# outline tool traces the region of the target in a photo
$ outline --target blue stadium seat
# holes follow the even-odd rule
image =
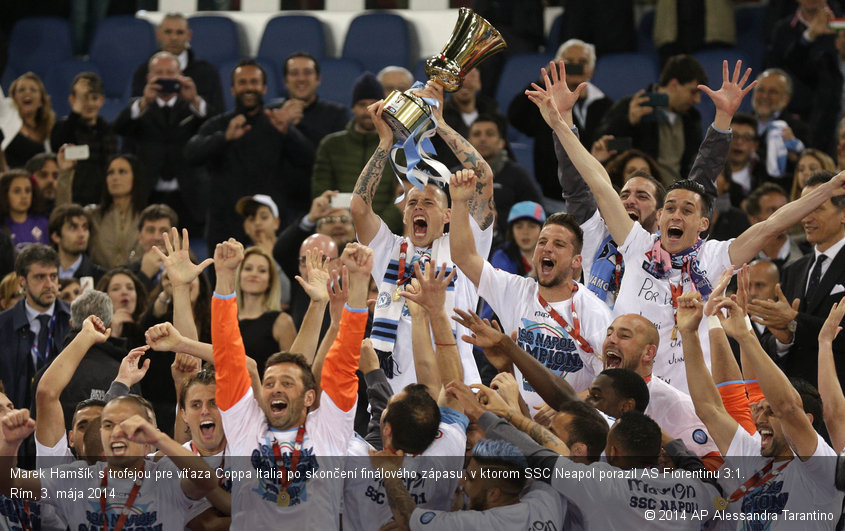
[[[540,69],[548,64],[554,58],[553,54],[530,53],[513,55],[507,60],[501,73],[495,97],[498,103],[499,111],[505,115],[512,99],[529,83],[536,80],[540,77]]]
[[[264,30],[257,55],[260,60],[273,64],[277,79],[283,82],[283,69],[285,60],[292,52],[303,51],[311,54],[321,63],[326,54],[326,36],[323,22],[315,17],[308,15],[280,15],[269,20]]]
[[[76,75],[82,72],[93,72],[100,76],[100,71],[96,65],[88,61],[69,59],[53,65],[48,71],[43,80],[47,91],[51,98],[52,106],[58,118],[68,115],[70,111],[70,107],[67,98],[70,92],[71,83]]]
[[[718,90],[722,83],[722,70],[723,60],[728,60],[729,75],[733,76],[733,70],[737,60],[742,60],[743,64],[742,71],[746,71],[747,58],[743,52],[737,49],[716,49],[698,52],[693,55],[702,65],[708,77],[708,86],[714,90]],[[707,129],[712,122],[715,115],[715,108],[709,97],[702,93],[701,102],[697,107],[702,117],[702,130],[705,134]],[[751,112],[751,96],[747,95],[740,106],[739,112]],[[751,80],[755,79],[752,74]]]
[[[265,105],[278,99],[283,95],[281,86],[272,64],[263,59],[257,59],[258,63],[264,68],[267,76],[266,82],[267,86],[267,91],[263,98]],[[231,93],[231,75],[233,70],[240,59],[235,59],[222,63],[219,69],[219,73],[222,86],[226,112],[234,108],[234,97]]]
[[[412,71],[415,81],[426,82],[428,78],[426,77],[425,72],[425,67],[426,59],[420,59],[416,64],[416,65]]]
[[[44,17],[23,18],[15,23],[10,36],[8,51],[8,59],[2,80],[2,85],[7,92],[12,81],[27,71],[33,71],[43,80],[52,66],[72,57],[70,30],[68,21],[60,18]]]
[[[156,51],[156,44],[153,27],[148,21],[130,16],[105,17],[98,25],[90,47],[90,60],[98,66],[103,80],[107,98],[122,98],[127,82],[131,82],[134,71]]]
[[[643,14],[637,26],[637,35],[638,51],[642,53],[656,54],[656,49],[653,38],[653,34],[655,19],[655,10],[649,10]]]
[[[511,148],[514,153],[517,163],[524,168],[531,174],[532,178],[536,178],[534,174],[534,163],[533,159],[534,143],[534,139],[529,137],[524,137],[525,140],[521,142],[511,142],[510,144]]]
[[[547,35],[546,51],[550,53],[555,53],[562,42],[561,37],[561,31],[563,14],[561,14],[554,19],[550,28],[548,36]]]
[[[193,16],[188,19],[189,26],[192,32],[191,46],[197,57],[213,64],[218,67],[223,63],[241,56],[237,24],[230,18],[223,16]]]
[[[618,54],[607,54],[598,59],[592,81],[597,86],[609,97],[615,101],[657,82],[659,77],[659,71],[654,57],[650,54],[636,53],[620,53]]]
[[[393,65],[402,66],[407,68],[412,65],[412,52],[411,33],[408,22],[401,16],[394,14],[377,12],[360,15],[352,20],[347,31],[343,48],[342,58],[356,60],[362,65],[364,69],[376,73],[385,66]]]
[[[765,24],[767,13],[767,6],[761,5],[753,6],[736,7],[735,12],[736,34],[737,38],[736,47],[745,54],[749,62],[748,66],[754,69],[753,76],[759,74],[766,48]]]
[[[321,83],[317,90],[320,98],[337,102],[351,108],[351,102],[353,87],[356,80],[364,71],[361,65],[357,61],[340,58],[325,58],[321,64]]]

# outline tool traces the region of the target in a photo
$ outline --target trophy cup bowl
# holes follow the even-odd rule
[[[426,62],[425,71],[429,79],[442,85],[447,92],[453,92],[459,89],[466,74],[490,56],[504,49],[507,45],[499,32],[487,21],[468,8],[460,8],[458,19],[449,40],[439,54],[429,57]],[[431,109],[422,99],[408,91],[403,92],[392,91],[385,100],[383,119],[391,126],[395,137],[401,141],[407,140],[419,126],[431,118]]]

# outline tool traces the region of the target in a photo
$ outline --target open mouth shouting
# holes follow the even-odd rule
[[[113,456],[124,456],[128,455],[128,448],[129,448],[127,443],[123,441],[116,441],[111,443],[110,448],[111,452]]]
[[[287,412],[288,408],[288,404],[285,400],[277,398],[270,401],[269,406],[271,416],[277,418],[283,416]]]
[[[413,218],[413,228],[412,226],[413,235],[418,238],[424,238],[427,233],[428,223],[424,216],[418,215]]]
[[[205,420],[200,423],[200,434],[202,439],[207,441],[213,439],[216,431],[216,423],[211,420]]]
[[[604,354],[604,363],[605,369],[620,368],[622,364],[623,359],[619,353],[613,350],[607,350]]]
[[[671,225],[667,228],[666,234],[669,240],[673,241],[677,241],[681,239],[684,233],[683,228],[677,225]]]
[[[547,257],[545,257],[540,260],[539,267],[539,272],[542,274],[547,275],[551,274],[554,268],[555,264],[554,260]]]
[[[773,430],[769,427],[758,427],[758,432],[761,438],[761,450],[767,449],[771,446],[773,439]]]
[[[640,216],[639,211],[632,208],[627,208],[626,212],[630,218],[634,221],[638,221],[640,220]]]

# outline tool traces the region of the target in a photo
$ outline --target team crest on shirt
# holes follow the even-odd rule
[[[276,504],[280,493],[285,490],[290,497],[290,507],[307,501],[307,478],[312,475],[319,467],[313,448],[302,447],[295,473],[291,471],[291,459],[293,450],[293,442],[280,442],[281,460],[277,463],[272,446],[263,442],[253,452],[251,456],[251,466],[256,469],[258,486],[252,490],[268,502]],[[292,476],[290,484],[286,488],[282,488],[282,473]]]
[[[380,309],[385,308],[389,306],[391,302],[391,295],[387,292],[380,292],[376,304],[376,308]]]
[[[580,370],[585,366],[577,350],[576,344],[564,330],[546,323],[538,323],[522,317],[518,333],[517,343],[520,347],[531,355],[546,367],[565,378],[569,374]],[[523,378],[523,388],[528,391],[534,390]]]

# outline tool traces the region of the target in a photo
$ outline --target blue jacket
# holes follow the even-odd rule
[[[3,382],[8,396],[16,408],[31,408],[34,394],[32,383],[36,372],[31,353],[35,336],[30,330],[25,308],[25,298],[22,298],[16,305],[0,314],[0,378]],[[55,358],[61,350],[64,338],[70,330],[70,312],[67,304],[57,299],[55,304],[56,320],[50,350],[49,360]]]

